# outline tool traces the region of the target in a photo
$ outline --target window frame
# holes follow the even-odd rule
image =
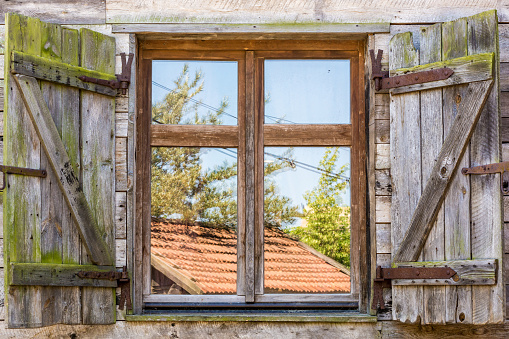
[[[293,40],[284,39],[256,40],[228,40],[214,39],[208,40],[195,38],[171,40],[171,35],[154,39],[145,37],[138,40],[138,61],[136,73],[136,161],[135,219],[133,280],[135,312],[143,307],[204,307],[218,305],[253,307],[323,307],[356,308],[360,311],[366,311],[369,275],[368,260],[366,150],[366,135],[364,85],[364,40],[319,39]],[[263,151],[265,146],[348,146],[351,150],[351,226],[351,254],[351,294],[263,294]],[[150,164],[151,146],[236,147],[238,156],[238,216],[237,295],[151,295],[150,258]],[[152,60],[217,60],[238,61],[238,124],[233,126],[197,125],[152,125],[151,120],[151,76]],[[263,111],[263,63],[265,59],[350,59],[350,124],[264,124]],[[313,136],[306,138],[283,138],[281,131],[285,129],[301,135]],[[203,132],[202,137],[188,138]]]

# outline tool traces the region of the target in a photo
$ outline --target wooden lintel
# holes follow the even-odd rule
[[[420,262],[399,262],[394,264],[395,267],[449,267],[457,272],[457,276],[450,279],[396,279],[392,280],[392,285],[410,285],[414,286],[421,285],[478,285],[495,285],[497,281],[496,270],[497,272],[497,259],[481,259],[479,260],[460,260],[442,261]]]
[[[312,125],[296,124],[292,125],[284,124],[264,124],[264,145],[267,146],[350,146],[353,144],[352,135],[352,124],[346,124]]]
[[[158,125],[152,124],[150,129],[151,139],[151,146],[158,147],[207,147],[230,147],[234,148],[238,147],[238,126],[212,125]]]
[[[445,140],[431,172],[423,193],[420,198],[404,237],[393,258],[393,262],[413,261],[417,260],[433,226],[440,209],[441,204],[444,200],[450,182],[471,137],[493,84],[493,80],[469,83],[464,99],[463,97],[456,117]],[[411,171],[411,163],[407,171]]]
[[[445,61],[437,62],[424,65],[419,65],[414,67],[398,69],[389,71],[391,76],[396,76],[432,70],[446,67],[451,69],[455,72],[448,79],[418,84],[410,85],[389,90],[392,95],[406,93],[414,91],[426,90],[448,86],[463,84],[479,81],[485,81],[493,78],[494,62],[494,53],[483,53],[471,56],[457,58]]]
[[[115,75],[90,70],[85,68],[64,63],[37,56],[16,51],[13,51],[11,61],[11,72],[15,74],[20,74],[33,77],[42,80],[54,82],[110,96],[117,96],[117,90],[113,88],[80,80],[78,77],[83,76],[111,81],[115,81],[117,79]]]
[[[115,270],[115,267],[111,266],[82,265],[60,264],[33,263],[11,263],[9,269],[10,269],[9,280],[9,285],[30,286],[76,286],[99,287],[117,287],[117,280],[80,278],[76,275],[81,271],[94,272],[107,272]]]
[[[57,181],[74,220],[77,226],[86,249],[91,261],[95,264],[108,266],[113,265],[113,259],[111,255],[111,249],[107,246],[102,232],[93,216],[81,186],[77,175],[75,174],[68,155],[36,79],[32,77],[21,75],[15,75],[14,78],[20,90],[24,102],[42,146],[48,158],[51,167],[58,179]]]

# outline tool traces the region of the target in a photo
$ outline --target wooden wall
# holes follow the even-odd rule
[[[4,36],[3,13],[8,11],[37,16],[44,20],[72,25],[73,28],[86,27],[116,37],[117,66],[121,66],[119,53],[133,51],[134,38],[126,33],[111,33],[136,24],[147,24],[155,29],[160,22],[181,23],[192,22],[195,28],[199,23],[234,24],[238,26],[217,26],[233,31],[247,23],[270,23],[285,21],[290,23],[391,22],[390,33],[372,35],[368,37],[369,48],[384,49],[383,65],[387,68],[390,37],[395,34],[406,31],[416,31],[423,25],[459,18],[494,8],[498,8],[500,24],[501,97],[503,152],[503,160],[509,161],[509,1],[489,0],[481,1],[453,0],[449,1],[435,0],[400,1],[396,0],[377,1],[374,5],[370,1],[348,0],[328,2],[317,0],[307,0],[295,2],[266,0],[257,1],[247,5],[226,0],[190,0],[180,1],[174,12],[172,5],[173,1],[106,0],[74,1],[67,0],[11,1],[0,0],[0,88],[3,88],[4,64]],[[4,289],[0,285],[0,333],[16,336],[77,333],[109,333],[113,336],[135,337],[150,330],[161,335],[184,334],[190,335],[194,333],[196,338],[215,333],[217,338],[229,337],[233,332],[255,338],[273,336],[275,327],[282,337],[296,337],[298,333],[328,336],[337,333],[366,337],[399,336],[411,332],[419,336],[436,335],[436,327],[417,327],[411,328],[392,323],[343,326],[339,324],[228,324],[229,331],[220,323],[195,323],[163,324],[159,327],[135,323],[127,324],[123,320],[122,312],[118,312],[117,325],[91,328],[86,326],[58,326],[51,329],[19,331],[5,329],[4,298]],[[389,94],[371,94],[370,125],[371,146],[373,150],[369,171],[372,176],[374,201],[371,214],[375,229],[376,265],[389,266],[391,258],[390,210],[391,206],[389,103]],[[132,243],[131,232],[133,225],[133,178],[134,148],[133,132],[134,100],[127,94],[116,98],[116,156],[115,160],[116,194],[116,266],[121,267],[131,260],[128,243]],[[457,328],[467,334],[490,334],[502,337],[508,330],[504,327],[485,327],[478,329],[466,326]],[[509,195],[504,198],[505,216],[505,236],[509,238]],[[0,144],[3,133],[3,92],[0,90]],[[3,252],[2,218],[0,209],[0,257]],[[506,265],[509,264],[509,239],[505,243]],[[3,284],[3,258],[0,258],[0,284]],[[274,30],[285,29],[285,23],[271,26]],[[390,319],[391,313],[380,314],[379,319]],[[390,303],[390,293],[385,293],[386,300]],[[418,49],[420,41],[413,41]],[[256,31],[256,25],[250,28]],[[504,271],[509,274],[509,267]]]

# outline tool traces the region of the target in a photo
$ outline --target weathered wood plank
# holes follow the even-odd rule
[[[115,266],[119,268],[123,267],[127,265],[127,244],[125,239],[116,239],[115,242],[115,256],[116,260],[115,262]]]
[[[415,262],[407,262],[395,263],[395,267],[449,267],[455,270],[458,276],[450,279],[395,279],[392,281],[393,285],[479,285],[495,285],[497,278],[496,274],[497,266],[497,259],[486,259],[484,260],[463,260],[441,261]]]
[[[472,227],[471,244],[472,259],[485,258],[495,258],[499,259],[498,277],[502,275],[502,256],[502,212],[500,183],[498,174],[489,176],[471,176],[471,223]],[[498,78],[498,64],[495,64],[494,75],[494,84],[471,140],[470,157],[470,165],[475,166],[500,161],[500,149],[499,122],[500,116],[498,95],[499,91]],[[504,321],[504,306],[502,301],[504,296],[504,288],[502,278],[495,285],[490,287],[476,286],[472,287],[473,324],[498,323]],[[488,52],[496,52],[495,60],[498,60],[498,38],[497,11],[490,11],[468,18],[468,51],[469,55]]]
[[[390,254],[391,252],[391,225],[389,224],[376,224],[376,245],[377,253],[381,254],[385,253]]]
[[[386,144],[376,144],[375,153],[375,169],[379,170],[384,169],[390,169],[391,167],[390,151],[391,149],[390,145]]]
[[[238,147],[238,126],[222,126],[212,125],[208,126],[200,125],[156,125],[152,124],[150,128],[151,140],[151,145],[155,147],[168,146],[187,146],[204,147],[208,146],[221,147]]]
[[[500,92],[500,99],[501,117],[504,118],[509,118],[509,92]]]
[[[390,119],[390,108],[389,101],[390,103],[390,98],[389,94],[381,94],[377,93],[376,95],[375,93],[375,119]]]
[[[127,191],[127,157],[128,155],[127,150],[127,138],[120,138],[116,137],[115,140],[115,191]]]
[[[126,228],[127,206],[127,192],[116,192],[115,207],[116,205],[115,218],[115,239],[126,239]]]
[[[34,124],[37,134],[42,142],[43,148],[50,162],[52,169],[58,176],[58,181],[60,188],[63,192],[67,203],[79,228],[81,237],[84,241],[91,259],[95,263],[105,265],[111,264],[112,261],[110,251],[105,244],[99,227],[93,216],[84,194],[80,186],[79,180],[74,171],[66,151],[38,85],[37,81],[33,78],[17,74],[14,78],[21,91],[22,96],[31,118]]]
[[[127,138],[128,122],[128,113],[116,113],[115,116],[115,135],[116,137],[120,137]]]
[[[115,112],[118,113],[128,113],[128,103],[129,97],[128,99],[128,94],[124,95],[117,95],[115,99]]]
[[[376,217],[375,219],[376,223],[390,223],[391,221],[391,212],[392,196],[376,196]]]
[[[264,146],[322,146],[347,146],[352,145],[352,125],[348,124],[338,125],[300,125],[264,124]]]
[[[509,91],[509,62],[501,62],[499,72],[500,70],[500,91],[505,92]]]
[[[41,224],[40,215],[41,211],[40,178],[12,175],[7,178],[7,189],[3,195],[4,201],[4,234],[6,245],[6,264],[13,261],[30,262],[40,262],[41,258],[40,245]],[[5,124],[4,165],[34,168],[40,168],[40,155],[41,151],[39,139],[33,127],[26,109],[21,98],[21,94],[15,83],[13,76],[9,72],[5,82],[5,95],[6,101]],[[42,326],[41,290],[39,287],[14,287],[10,289],[6,286],[8,302],[8,323],[11,328]],[[9,14],[6,18],[6,61],[9,65],[11,51],[15,50],[38,55],[41,51],[40,20]],[[31,39],[24,38],[31,33]],[[25,312],[28,308],[32,312]]]
[[[230,23],[250,23],[254,24],[271,23],[277,24],[282,22],[301,23],[319,22],[328,23],[369,23],[388,22],[401,24],[408,23],[432,23],[452,20],[495,8],[499,10],[502,22],[507,22],[509,14],[504,2],[490,0],[473,3],[466,0],[462,0],[451,3],[434,0],[421,0],[413,2],[376,1],[367,3],[350,0],[318,4],[316,0],[308,0],[296,2],[276,2],[268,0],[264,0],[254,3],[241,3],[225,1],[215,1],[211,2],[206,0],[177,2],[161,0],[155,0],[148,3],[131,0],[108,0],[106,19],[108,23]]]
[[[424,189],[424,185],[431,172],[433,163],[440,150],[443,139],[442,102],[442,89],[431,89],[420,92],[421,116],[421,154],[422,164],[421,171],[422,175],[421,190]],[[440,323],[445,323],[445,307],[444,309],[446,291],[444,287],[423,287],[423,315],[420,323],[426,324],[431,323],[435,324]],[[442,24],[437,24],[427,27],[423,27],[420,32],[420,64],[428,64],[434,62],[438,62],[442,60],[441,48],[438,47],[442,45]],[[444,210],[442,205],[437,219],[423,248],[422,255],[422,259],[426,261],[435,260],[444,260]]]
[[[5,25],[0,25],[0,54],[4,54],[5,46]],[[0,75],[2,78],[3,76],[3,74]]]
[[[412,219],[398,250],[393,259],[396,262],[417,260],[437,215],[452,176],[466,147],[478,120],[482,109],[489,96],[493,80],[470,83],[464,102],[453,123],[431,173],[423,193],[413,214]],[[394,166],[391,170],[394,178]]]
[[[457,171],[453,176],[444,202],[445,210],[445,232],[443,240],[445,244],[445,259],[449,260],[458,259],[470,259],[470,183],[470,179]],[[446,298],[445,307],[446,323],[472,323],[472,312],[471,287],[467,286],[459,287],[446,287]],[[443,60],[467,56],[467,42],[465,38],[467,31],[467,19],[459,19],[453,22],[443,23],[442,28],[442,56]],[[460,85],[443,89],[443,131],[444,135],[448,134],[458,111],[458,107],[465,96],[467,85]],[[469,145],[460,161],[459,168],[469,167]]]
[[[92,279],[80,278],[76,275],[81,271],[106,272],[114,270],[113,266],[80,265],[41,263],[34,264],[32,263],[11,263],[9,269],[10,270],[9,281],[10,285],[29,286],[78,286],[101,287],[117,287],[117,281],[105,279]]]
[[[411,74],[422,71],[425,71],[447,67],[454,71],[453,75],[444,80],[434,81],[421,84],[410,85],[392,89],[390,91],[391,94],[400,94],[410,92],[443,87],[462,84],[478,81],[488,80],[493,78],[494,62],[494,53],[484,53],[482,54],[474,55],[438,62],[430,63],[409,68],[398,69],[390,71],[392,76],[407,74]]]
[[[41,80],[45,80],[79,88],[111,96],[116,96],[117,90],[110,87],[83,81],[78,78],[80,76],[85,76],[102,79],[109,81],[115,81],[116,77],[113,72],[111,74],[104,72],[93,71],[83,67],[75,66],[26,53],[18,52],[13,52],[10,66],[12,71],[16,73],[34,77]]]
[[[393,255],[400,247],[400,243],[407,229],[412,214],[417,204],[421,191],[421,165],[420,110],[419,101],[421,95],[417,92],[400,95],[391,95],[390,105],[391,127],[390,143],[391,165],[391,171],[393,188],[391,214],[391,221],[392,225],[391,236]],[[420,320],[423,314],[422,295],[422,288],[398,286],[392,288],[393,298],[393,318],[401,321],[414,323]],[[391,40],[389,60],[390,68],[395,69],[419,65],[419,52],[414,48],[412,34],[408,32],[395,35]]]
[[[390,140],[390,120],[386,119],[388,120],[375,120],[375,142],[378,144],[388,144]]]
[[[375,173],[375,192],[377,196],[392,195],[392,186],[390,172],[389,170],[376,170]]]
[[[36,17],[47,22],[66,24],[101,24],[105,23],[105,15],[106,5],[104,1],[98,0],[90,0],[78,6],[75,1],[63,0],[43,0],[37,1],[12,0],[8,1],[4,1],[3,5],[0,9],[0,24],[4,24],[4,15],[7,13],[17,13]]]
[[[104,96],[88,91],[81,91],[81,123],[83,178],[83,191],[88,200],[92,202],[91,207],[92,214],[98,222],[104,241],[108,245],[109,257],[115,258],[114,234],[115,230],[115,195],[114,188],[115,182],[114,169],[115,127],[114,98]],[[115,39],[88,29],[80,29],[81,59],[81,67],[113,75],[115,68]],[[82,293],[83,324],[106,324],[115,322],[115,290],[108,288],[95,289],[84,287]]]

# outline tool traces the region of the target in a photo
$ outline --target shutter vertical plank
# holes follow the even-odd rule
[[[114,108],[115,102],[112,98],[89,92],[81,91],[81,121],[83,189],[93,214],[105,235],[105,241],[110,247],[112,259],[114,257],[114,217],[115,213],[114,208],[114,149],[115,143]],[[115,39],[87,29],[81,29],[81,66],[90,69],[114,74],[115,68]],[[115,300],[114,290],[110,288],[101,288],[83,287],[82,299],[83,324],[109,324],[115,322],[114,304]],[[87,263],[87,258],[82,258]]]
[[[491,258],[499,258],[497,284],[492,286],[472,286],[472,320],[474,324],[499,323],[504,322],[504,306],[503,299],[504,295],[502,273],[502,207],[501,202],[500,179],[498,175],[483,175],[471,176],[471,208],[472,230],[471,243],[472,249],[472,259]],[[493,87],[471,139],[470,166],[482,165],[501,161],[499,129],[500,114],[499,109],[499,88],[498,79],[499,69],[498,32],[497,15],[495,10],[476,15],[468,18],[468,54],[471,55],[485,52],[495,52],[495,67]]]
[[[79,174],[81,170],[80,161],[80,115],[78,101],[79,103],[80,93],[79,89],[71,87],[63,87],[62,92],[62,130],[61,135],[63,143],[69,157],[72,166],[75,173]],[[65,197],[61,197],[64,208],[62,220],[62,264],[75,264],[80,262],[81,244],[78,227],[75,223],[65,201]],[[81,323],[81,291],[79,287],[62,287],[62,323],[69,324],[77,324]],[[79,35],[78,31],[73,29],[62,28],[62,61],[75,66],[79,66]]]
[[[41,149],[41,168],[47,169],[47,177],[41,181],[41,262],[58,264],[62,263],[62,236],[64,207],[65,203],[62,198],[62,194],[58,185],[58,179],[55,174],[50,168],[50,164],[45,153]],[[59,25],[41,22],[41,50],[40,55],[51,60],[61,61],[62,49],[62,30]],[[62,315],[60,304],[62,300],[62,289],[58,287],[41,287],[42,311],[42,325],[46,326],[59,323]],[[46,81],[41,81],[41,90],[55,124],[60,135],[62,131],[62,91],[64,86]]]
[[[421,164],[420,125],[420,94],[415,92],[399,95],[391,95],[390,109],[391,127],[390,143],[391,171],[393,186],[392,205],[391,209],[392,229],[391,234],[393,253],[396,253],[405,234],[421,194]],[[405,322],[416,323],[422,318],[422,287],[393,286],[393,318]],[[408,32],[395,35],[391,40],[390,45],[389,65],[391,70],[418,65],[419,61],[419,54],[413,45],[412,33]]]
[[[443,141],[442,98],[442,89],[433,89],[421,92],[420,105],[421,103],[421,138],[422,178],[421,189],[424,190],[424,186],[430,176],[435,160],[440,152]],[[423,289],[423,324],[441,324],[445,323],[445,310],[443,306],[445,302],[445,286],[425,286]],[[435,24],[435,25],[421,29],[420,50],[420,65],[442,61],[441,50],[438,46],[442,46],[441,39],[441,24]],[[443,204],[423,249],[422,257],[423,261],[444,260],[444,211]]]
[[[445,210],[445,260],[471,259],[470,250],[470,178],[457,171],[453,176],[444,202]],[[446,323],[472,323],[472,303],[470,286],[446,286],[447,299],[445,304],[446,318]],[[442,24],[442,60],[447,60],[467,56],[467,43],[465,37],[467,33],[467,20],[464,18]],[[455,118],[458,113],[458,106],[465,97],[468,85],[458,85],[443,89],[443,121],[444,136],[448,134]],[[458,168],[469,167],[469,145],[459,163]]]
[[[6,240],[6,263],[13,262],[41,262],[40,240],[41,214],[40,178],[10,175],[7,179],[7,188],[4,197],[4,236]],[[5,93],[6,106],[4,124],[4,161],[6,165],[23,167],[40,168],[40,143],[12,76],[6,66]],[[31,327],[42,326],[41,287],[7,287],[8,324],[10,328]],[[9,66],[11,51],[16,50],[37,55],[41,52],[40,20],[12,14],[8,14],[6,22],[7,28],[5,64]]]

